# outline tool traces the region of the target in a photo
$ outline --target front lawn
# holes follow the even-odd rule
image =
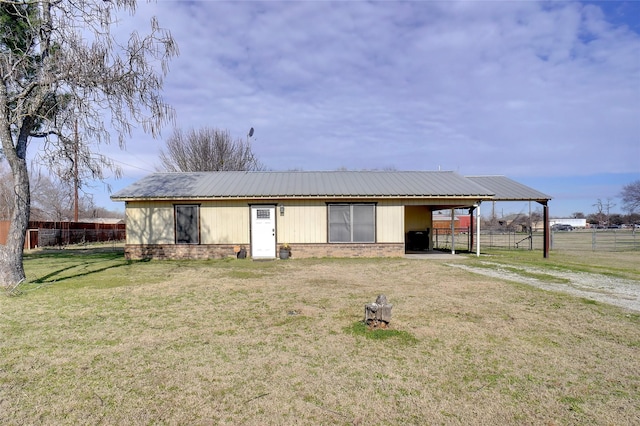
[[[126,262],[118,250],[85,251],[63,250],[30,254],[25,261],[28,278],[19,297],[0,297],[0,424],[225,424],[232,425],[351,424],[637,424],[640,420],[640,314],[610,306],[469,273],[438,260],[382,259],[321,259],[254,262],[247,260]],[[369,336],[361,324],[365,306],[383,292],[394,306],[388,336]]]

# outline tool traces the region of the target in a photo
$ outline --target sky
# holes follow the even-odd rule
[[[181,54],[171,62],[164,86],[164,99],[176,110],[176,127],[183,129],[210,127],[228,130],[234,138],[245,138],[253,126],[252,146],[260,161],[270,170],[332,170],[339,169],[452,170],[464,175],[505,175],[551,196],[551,217],[569,217],[573,212],[594,213],[597,200],[610,200],[615,212],[621,211],[620,191],[624,185],[640,179],[640,2],[433,1],[398,2],[330,1],[160,1],[153,3],[140,2],[135,16],[123,14],[114,31],[125,36],[133,29],[147,33],[152,15],[175,37]],[[157,169],[158,154],[174,127],[168,124],[157,140],[137,129],[123,152],[114,144],[99,146],[100,152],[113,158],[124,170],[124,178],[107,180],[114,192]],[[90,189],[98,206],[124,211],[124,204],[112,202],[105,186],[97,183]],[[505,213],[527,211],[526,203],[512,203],[499,209]]]

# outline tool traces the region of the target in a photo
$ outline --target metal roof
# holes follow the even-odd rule
[[[504,176],[466,176],[466,178],[486,188],[494,194],[493,201],[546,201],[552,199],[550,196]]]
[[[149,175],[112,195],[112,200],[121,201],[139,199],[181,199],[234,198],[299,198],[344,197],[376,198],[419,197],[427,198],[442,197],[465,197],[485,199],[493,197],[494,192],[481,185],[452,171],[339,171],[305,172],[300,171],[284,172],[225,171],[221,172],[157,173]]]

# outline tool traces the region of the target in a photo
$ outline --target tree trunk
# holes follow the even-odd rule
[[[5,246],[0,245],[0,285],[6,289],[12,289],[25,279],[23,263],[23,253],[30,212],[30,189],[28,171],[26,159],[27,141],[29,133],[32,127],[32,121],[29,117],[23,121],[15,146],[13,142],[13,138],[8,125],[0,127],[0,137],[4,153],[12,172],[14,193],[13,200],[13,207],[9,232]],[[7,113],[6,101],[0,107],[0,121],[6,120]],[[4,86],[0,86],[0,100],[7,100]]]
[[[7,240],[6,245],[0,247],[0,284],[7,289],[11,289],[25,279],[25,275],[23,265],[23,252],[30,211],[29,207],[30,203],[29,184],[27,172],[26,162],[23,160],[18,162],[17,170],[12,164],[14,183],[14,207],[11,218],[11,223]]]

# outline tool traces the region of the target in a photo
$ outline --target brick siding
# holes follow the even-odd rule
[[[179,244],[157,245],[143,245],[127,244],[125,247],[125,257],[130,260],[149,259],[200,259],[198,260],[232,257],[236,256],[234,249],[235,245],[201,245]]]
[[[144,245],[126,244],[125,249],[125,257],[130,260],[149,259],[211,259],[231,257],[236,257],[234,249],[238,245],[191,245],[179,244],[157,245]],[[363,244],[346,244],[291,244],[291,258],[350,257],[400,257],[405,254],[405,243]],[[250,246],[246,245],[247,255],[250,256]]]
[[[291,244],[291,258],[310,258],[333,257],[345,257],[349,258],[358,257],[399,257],[404,256],[405,251],[405,247],[404,243],[367,244],[347,243],[339,244]]]

